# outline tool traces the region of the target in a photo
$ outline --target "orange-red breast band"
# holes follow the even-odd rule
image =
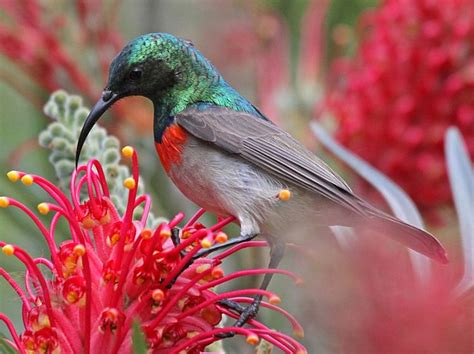
[[[187,137],[187,133],[180,127],[176,124],[173,124],[166,128],[163,134],[161,143],[154,143],[162,164],[166,172],[168,172],[172,164],[180,163],[183,146],[186,141]]]

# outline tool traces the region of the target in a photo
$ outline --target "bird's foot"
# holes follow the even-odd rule
[[[235,301],[227,299],[223,299],[217,302],[218,304],[223,306],[230,310],[235,312],[240,315],[240,314],[244,312],[246,308],[247,307]]]
[[[250,320],[254,318],[257,314],[259,309],[260,301],[256,301],[254,300],[251,304],[246,307],[245,308],[243,312],[241,313],[239,318],[234,325],[236,327],[242,327]]]
[[[230,310],[240,315],[239,319],[235,322],[234,327],[243,327],[248,321],[252,319],[257,315],[259,308],[260,303],[257,299],[253,301],[250,305],[246,306],[240,304],[240,303],[228,299],[224,299],[220,301],[219,300],[218,304],[226,307]],[[231,331],[226,333],[217,334],[216,337],[221,339],[234,337],[235,333]]]

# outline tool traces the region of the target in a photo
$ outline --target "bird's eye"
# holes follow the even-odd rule
[[[130,71],[129,76],[130,79],[135,81],[140,79],[142,76],[143,70],[140,68],[135,68]]]

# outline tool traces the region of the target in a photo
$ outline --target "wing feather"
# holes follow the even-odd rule
[[[175,116],[176,122],[188,132],[197,138],[215,145],[232,154],[237,154],[249,162],[275,176],[304,189],[318,193],[327,198],[360,214],[367,215],[360,199],[355,196],[348,185],[323,162],[287,133],[270,122],[257,118],[251,114],[220,107],[212,107],[205,110],[191,108]]]

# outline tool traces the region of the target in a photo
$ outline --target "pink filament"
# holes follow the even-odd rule
[[[201,340],[206,338],[213,337],[218,334],[230,332],[231,331],[243,335],[247,336],[251,335],[255,335],[255,331],[254,333],[253,330],[249,330],[245,328],[239,327],[228,327],[224,328],[216,328],[210,331],[203,332],[195,336],[189,340],[178,346],[172,349],[169,354],[176,354],[189,347],[196,344]]]
[[[142,216],[140,222],[141,223],[143,229],[146,225],[146,221],[148,218],[151,207],[151,198],[147,195],[143,195],[139,197],[138,197],[135,202],[134,209],[138,207],[141,203],[144,203],[144,208]]]
[[[48,230],[34,213],[28,208],[23,204],[15,200],[16,199],[9,198],[10,204],[11,206],[15,206],[21,210],[30,217],[30,218],[35,224],[38,228],[42,234],[47,244],[51,254],[52,260],[57,270],[60,270],[60,263],[57,254],[57,248],[54,240],[51,236]]]
[[[6,325],[17,347],[16,349],[19,349],[22,354],[26,352],[15,329],[12,322],[10,320],[7,316],[2,313],[0,313],[0,321],[3,321]]]
[[[208,299],[184,312],[177,316],[178,320],[191,315],[205,307],[218,301],[224,299],[243,295],[247,294],[260,295],[267,296],[265,297],[269,298],[274,294],[268,291],[260,289],[244,289],[242,290],[236,290],[223,293],[217,294],[212,298]]]
[[[91,162],[94,166],[96,169],[98,175],[98,179],[101,185],[102,189],[102,193],[108,198],[110,198],[110,195],[106,180],[106,178],[102,167],[99,161],[95,159],[91,160]]]
[[[179,213],[175,215],[173,219],[168,223],[170,228],[174,228],[175,227],[184,219],[185,215],[183,212],[179,212]]]
[[[183,229],[187,228],[195,223],[206,211],[205,209],[201,208],[194,214],[184,226]]]
[[[294,331],[301,331],[303,328],[293,315],[283,309],[283,308],[276,306],[264,301],[261,301],[261,306],[280,313],[281,314],[286,317],[291,324],[293,328]],[[251,303],[255,300],[254,299],[249,297],[233,297],[228,300],[230,300],[238,302]]]
[[[240,277],[258,275],[270,273],[286,275],[296,281],[299,278],[296,275],[289,271],[281,269],[273,269],[270,268],[266,269],[251,269],[239,271],[233,273],[223,277],[210,282],[199,287],[200,290],[208,289],[218,285]]]
[[[196,276],[178,292],[164,307],[156,317],[156,318],[152,320],[149,324],[150,327],[156,327],[165,316],[171,309],[181,298],[185,294],[200,280],[205,276],[211,273],[212,269],[209,268]],[[167,287],[163,284],[163,288]]]
[[[92,170],[93,166],[93,160],[90,160],[87,165],[87,170],[86,174],[87,180],[87,187],[89,198],[90,203],[93,213],[96,214],[96,213],[100,214],[100,207],[95,200],[100,198],[100,191],[98,177],[96,173]],[[95,194],[94,192],[95,189]]]
[[[195,254],[199,251],[201,247],[197,246],[192,249],[192,250],[188,252],[184,258],[178,263],[168,275],[165,279],[162,284],[162,287],[165,288],[172,282],[175,277],[179,275],[182,271],[191,261]]]
[[[221,253],[214,257],[212,258],[216,260],[221,260],[228,257],[229,256],[242,249],[253,247],[265,247],[269,244],[265,241],[247,241],[249,242],[244,242],[236,245]]]
[[[54,319],[53,315],[51,299],[48,287],[47,286],[46,281],[44,277],[36,265],[33,259],[24,250],[17,246],[14,246],[14,255],[24,264],[26,268],[34,274],[36,278],[40,285],[43,295],[50,320],[52,326],[54,326]],[[0,241],[0,247],[6,246],[4,245],[6,244],[2,241]]]
[[[19,285],[1,266],[0,269],[0,274],[10,285],[21,299],[23,304],[23,310],[22,312],[23,322],[26,323],[26,313],[31,310],[31,306],[27,298],[25,293],[21,287]]]

